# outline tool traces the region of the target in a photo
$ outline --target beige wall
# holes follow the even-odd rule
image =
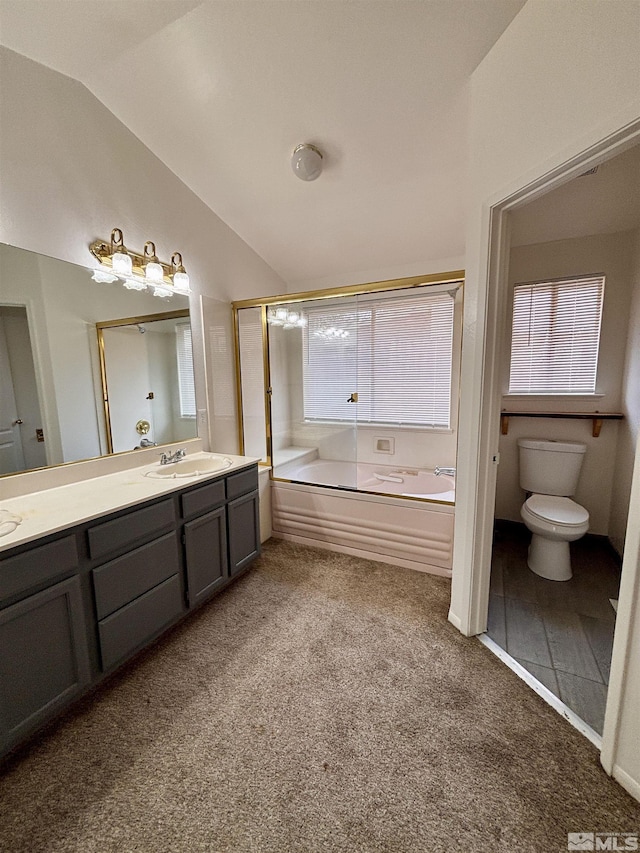
[[[266,263],[231,230],[82,85],[6,49],[0,47],[0,75],[2,90],[0,101],[0,209],[0,242],[85,266],[96,266],[87,246],[95,238],[108,238],[113,227],[122,227],[127,246],[140,251],[146,239],[154,240],[160,258],[167,260],[174,250],[181,250],[194,292],[191,302],[196,364],[196,387],[199,408],[214,410],[217,387],[206,386],[200,296],[226,303],[232,300],[284,292],[285,284]],[[209,365],[207,376],[217,375],[223,392],[225,417],[220,423],[225,432],[225,450],[235,432],[235,413],[230,424],[227,401],[234,386],[232,359],[227,360],[223,376],[218,365]],[[198,420],[202,436],[208,438],[207,416]],[[218,438],[212,427],[211,443],[215,450]]]
[[[516,247],[511,250],[509,272],[508,319],[504,329],[502,389],[505,394],[508,390],[512,300],[514,283],[594,273],[604,273],[606,278],[597,380],[597,397],[551,397],[503,396],[501,408],[534,411],[620,411],[622,383],[631,297],[631,261],[635,232],[616,233]],[[608,536],[614,483],[614,468],[619,428],[618,421],[605,421],[599,438],[592,437],[592,422],[580,420],[511,418],[508,435],[499,437],[500,463],[498,470],[495,517],[519,521],[524,492],[520,489],[517,438],[524,437],[561,439],[587,443],[587,450],[575,499],[590,512],[590,532]],[[619,504],[618,510],[626,515],[626,506]]]

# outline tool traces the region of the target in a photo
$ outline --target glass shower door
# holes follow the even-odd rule
[[[272,461],[274,477],[300,482],[352,489],[357,489],[357,409],[358,325],[357,298],[338,297],[303,301],[283,302],[269,306],[267,314],[271,387]]]
[[[237,322],[239,373],[239,392],[241,403],[241,414],[243,445],[243,454],[257,458],[262,462],[267,462],[269,457],[268,448],[268,435],[265,400],[265,382],[264,363],[263,310],[261,306],[256,306],[237,310]]]

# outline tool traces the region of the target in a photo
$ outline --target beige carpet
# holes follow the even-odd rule
[[[567,850],[567,832],[639,831],[640,806],[601,770],[596,750],[476,640],[463,638],[446,620],[450,584],[444,579],[273,540],[249,573],[120,673],[6,765],[0,781],[0,851],[104,853],[182,853],[343,851],[347,853],[454,851],[469,853],[553,853]]]

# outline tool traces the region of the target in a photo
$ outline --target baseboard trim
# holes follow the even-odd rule
[[[617,765],[614,765],[612,772],[612,776],[634,799],[640,801],[640,782],[634,779],[625,771]]]
[[[454,614],[452,610],[449,610],[448,617],[448,621],[462,633],[462,623],[460,618],[455,614]]]

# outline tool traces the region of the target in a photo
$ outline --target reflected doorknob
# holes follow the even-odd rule
[[[12,425],[21,425],[23,424],[23,420],[18,418],[12,422]]]

